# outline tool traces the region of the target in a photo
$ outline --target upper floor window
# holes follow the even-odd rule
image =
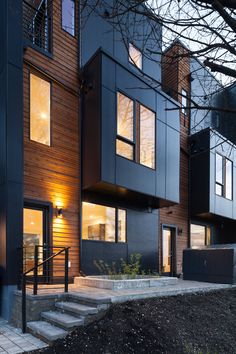
[[[209,226],[195,224],[191,224],[190,233],[191,248],[202,246],[209,245],[211,244],[211,230]]]
[[[83,202],[83,214],[82,231],[83,239],[88,240],[98,241],[115,242],[126,242],[126,210],[97,204]]]
[[[67,32],[73,36],[75,36],[75,0],[62,0],[62,28]]]
[[[142,54],[140,50],[131,43],[129,43],[129,61],[140,69],[142,70]]]
[[[43,144],[50,146],[50,126],[51,92],[51,83],[31,73],[30,76],[30,139]]]
[[[215,186],[216,194],[218,195],[226,198],[232,200],[232,190],[233,170],[233,165],[232,161],[221,155],[217,153],[216,154],[216,158],[215,167],[216,171]]]
[[[51,52],[51,8],[52,4],[51,0],[43,0],[39,2],[37,7],[33,0],[23,0],[23,30],[24,38],[28,40],[36,46],[43,50],[47,52]]]
[[[155,113],[139,103],[118,92],[117,95],[117,128],[116,151],[117,154],[128,159],[135,161],[145,166],[155,169],[155,138],[156,134],[155,123]]]
[[[181,93],[182,95],[182,112],[185,116],[186,115],[188,114],[188,110],[187,106],[188,102],[187,97],[187,93],[183,88]]]

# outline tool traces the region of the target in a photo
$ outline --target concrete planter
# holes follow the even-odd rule
[[[162,286],[173,285],[177,284],[177,278],[173,277],[137,276],[134,278],[130,278],[124,275],[121,279],[112,279],[108,276],[98,276],[76,277],[75,280],[75,284],[82,286],[86,286],[96,288],[113,290],[134,289],[146,288],[157,287]]]

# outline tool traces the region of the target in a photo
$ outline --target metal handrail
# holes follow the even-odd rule
[[[23,271],[22,278],[22,333],[26,333],[27,326],[26,313],[26,294],[27,276],[31,273],[33,272],[33,285],[33,295],[37,295],[38,291],[38,269],[48,263],[59,255],[65,252],[64,273],[64,292],[66,293],[68,292],[69,274],[69,268],[68,264],[69,260],[69,251],[70,247],[65,247],[61,249],[61,250],[50,256],[42,262],[38,263],[38,249],[42,247],[45,249],[62,248],[60,247],[50,247],[38,245],[35,245],[34,260],[34,267],[31,268],[24,272]]]

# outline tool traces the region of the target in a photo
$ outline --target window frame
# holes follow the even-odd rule
[[[143,54],[141,50],[132,42],[129,42],[128,45],[128,57],[129,63],[133,65],[136,69],[143,71]],[[132,59],[130,55],[130,46],[131,46],[135,49],[140,53],[141,61],[141,67],[138,66]]]
[[[76,6],[76,2],[75,0],[71,0],[74,2],[74,34],[72,34],[69,32],[64,28],[63,27],[63,0],[61,0],[61,29],[73,38],[76,38],[76,12],[77,10]]]
[[[40,73],[34,70],[30,70],[28,71],[29,75],[28,83],[29,85],[29,101],[28,105],[29,111],[29,141],[34,143],[36,144],[40,144],[40,146],[43,146],[49,148],[53,146],[52,131],[52,106],[53,88],[53,84],[52,80]],[[30,107],[31,103],[31,97],[30,93],[31,87],[31,74],[38,77],[43,80],[49,83],[50,85],[50,134],[50,145],[44,144],[35,140],[31,139],[31,111]]]
[[[133,146],[133,159],[130,159],[117,153],[117,143],[116,146],[116,155],[129,161],[131,161],[137,164],[152,170],[155,171],[157,166],[156,145],[157,147],[156,140],[157,135],[156,116],[156,112],[145,105],[138,100],[132,98],[121,90],[116,88],[116,141],[119,140],[127,144]],[[148,166],[140,162],[140,142],[141,138],[140,121],[141,114],[140,113],[140,108],[141,106],[154,114],[154,167]],[[134,105],[133,112],[133,141],[130,140],[118,134],[118,126],[117,122],[118,112],[118,93],[128,98],[133,101]]]
[[[105,207],[115,209],[115,241],[110,241],[102,240],[104,241],[98,240],[92,240],[84,239],[83,236],[83,232],[82,235],[82,241],[97,242],[99,242],[111,244],[127,244],[127,209],[122,207],[116,207],[112,205],[100,203],[91,202],[86,200],[83,200],[82,203],[82,230],[83,228],[83,203],[87,203]],[[119,229],[118,222],[118,216],[119,210],[121,210],[125,211],[125,241],[119,241],[118,238],[118,227]]]
[[[227,157],[216,151],[215,156],[215,194],[220,197],[222,197],[228,200],[233,200],[233,161]],[[231,198],[226,197],[226,179],[227,181],[226,174],[226,161],[229,161],[231,164]],[[222,159],[222,184],[216,180],[216,165],[217,155],[221,157]],[[218,194],[216,190],[216,186],[220,186],[222,189],[222,194]]]
[[[194,247],[198,247],[197,246],[193,246],[192,244],[192,240],[191,225],[194,225],[204,227],[205,230],[204,235],[204,245],[202,246],[207,246],[212,244],[212,226],[207,224],[203,224],[198,222],[192,221],[190,221],[190,238],[189,242],[190,248]],[[210,231],[210,242],[209,244],[207,243],[208,239],[207,230],[209,229]]]
[[[183,87],[181,90],[181,111],[184,115],[186,118],[188,115],[188,111],[187,107],[188,103],[188,93]],[[186,100],[186,104],[184,106],[183,104],[183,100]]]
[[[48,6],[48,0],[42,0],[39,5],[37,10],[37,14],[38,12],[44,2],[45,2],[46,9],[47,15],[46,13],[47,23],[47,48],[40,46],[35,43],[35,36],[34,29],[35,25],[34,24],[36,15],[34,16],[32,20],[33,32],[32,37],[33,35],[31,47],[42,53],[50,57],[51,58],[52,57],[53,45],[53,10],[52,6],[54,5]]]

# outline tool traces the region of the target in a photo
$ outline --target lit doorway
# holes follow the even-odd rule
[[[175,252],[176,254],[176,229],[175,227],[163,226],[162,233],[162,249],[161,266],[162,274],[169,276],[174,276],[176,272],[176,267],[175,263],[176,257]]]

